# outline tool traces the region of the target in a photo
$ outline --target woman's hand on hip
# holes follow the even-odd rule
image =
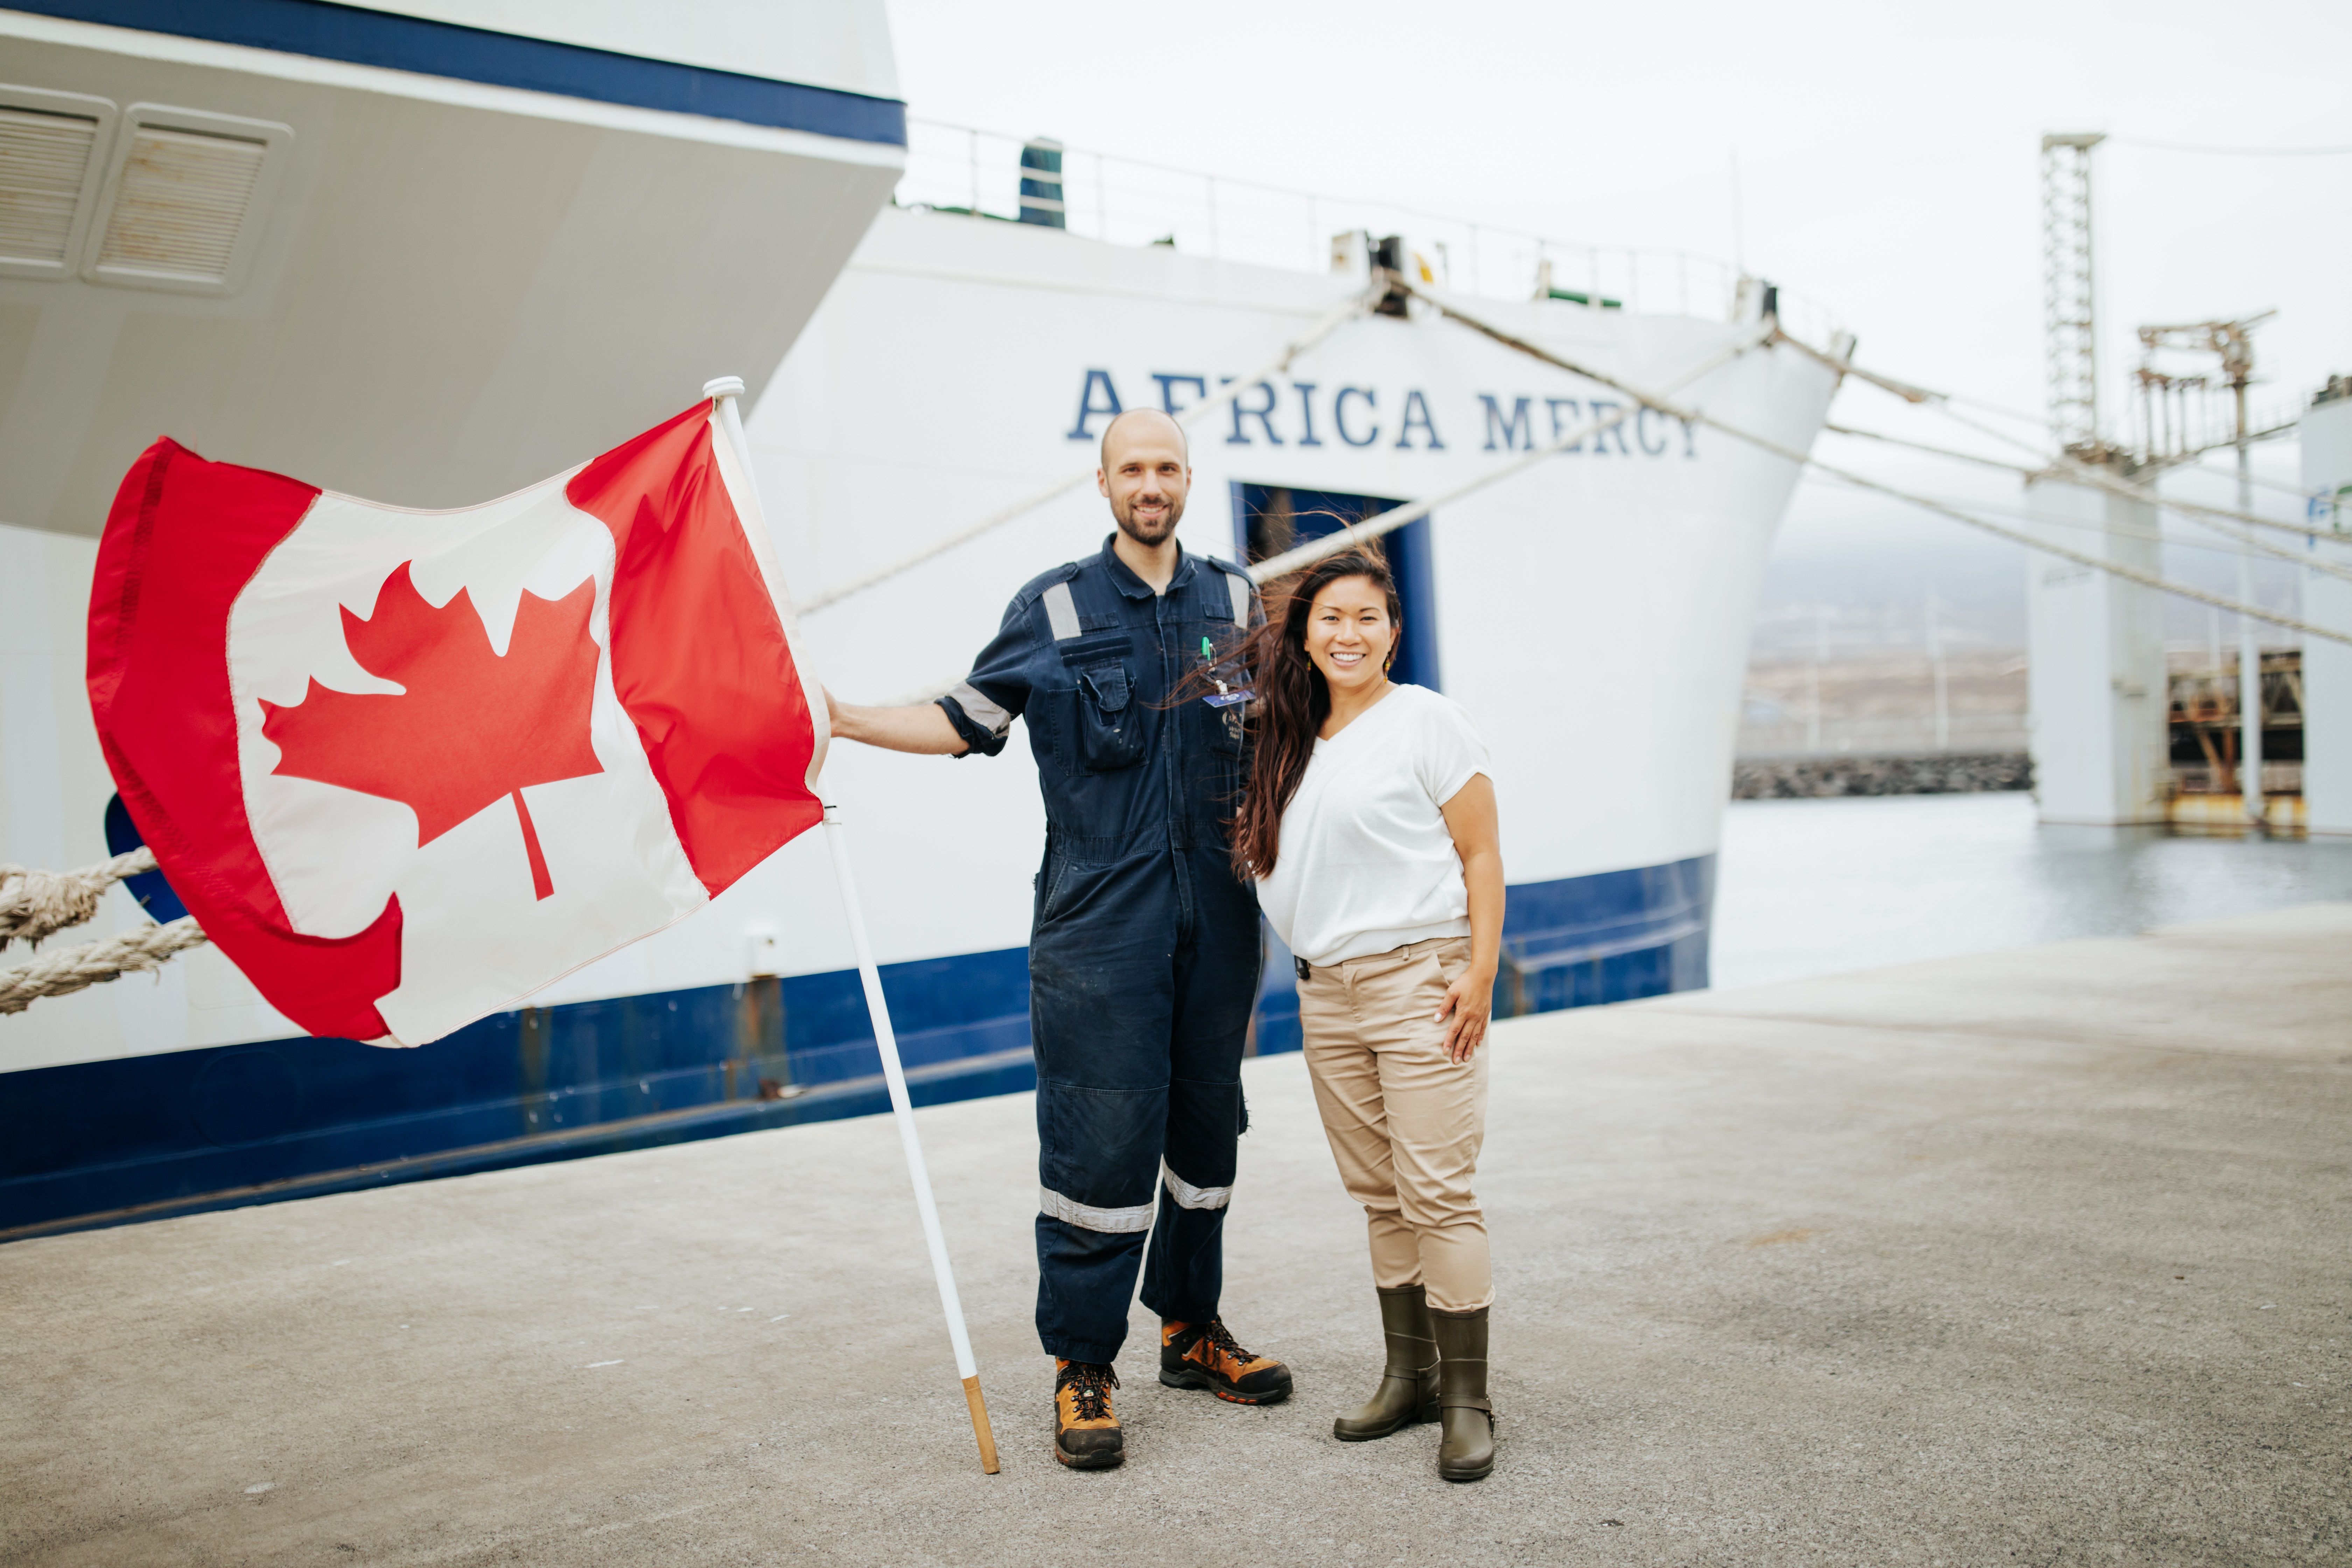
[[[1450,984],[1435,1019],[1447,1023],[1445,1048],[1450,1060],[1465,1064],[1486,1039],[1491,1019],[1494,973],[1482,974],[1474,969],[1466,970]]]

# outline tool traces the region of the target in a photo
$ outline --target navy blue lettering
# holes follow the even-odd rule
[[[1315,436],[1312,416],[1312,395],[1317,389],[1317,384],[1294,384],[1299,398],[1304,433],[1297,444],[1302,447],[1318,447],[1324,444]]]
[[[1695,459],[1696,456],[1696,421],[1685,419],[1681,421],[1685,441],[1685,459]]]
[[[1098,415],[1115,418],[1123,409],[1108,371],[1090,368],[1087,373],[1076,424],[1066,436],[1069,440],[1087,440],[1093,438],[1089,425],[1091,418]],[[1098,385],[1106,401],[1098,405],[1094,399]]]
[[[1260,423],[1268,445],[1285,445],[1274,428],[1271,419],[1277,395],[1270,383],[1261,382],[1255,385],[1265,393],[1264,406],[1259,408],[1244,409],[1240,396],[1236,396],[1230,405],[1233,418],[1233,431],[1226,440],[1227,445],[1253,445],[1244,430],[1243,422],[1244,418],[1255,418]]]
[[[1497,450],[1497,436],[1501,437],[1500,450],[1534,449],[1529,397],[1517,397],[1508,421],[1505,420],[1497,399],[1491,395],[1478,394],[1484,407],[1486,426],[1485,451]]]
[[[1375,423],[1370,432],[1360,438],[1350,433],[1346,417],[1346,410],[1349,397],[1361,397],[1369,409],[1377,409],[1376,394],[1370,390],[1350,386],[1341,388],[1335,398],[1333,411],[1335,426],[1342,440],[1351,447],[1369,446],[1378,439],[1381,432],[1379,425]]]
[[[1173,388],[1176,384],[1188,383],[1194,387],[1199,397],[1205,398],[1207,384],[1205,377],[1200,375],[1174,374],[1154,373],[1152,377],[1160,385],[1163,410],[1173,417],[1181,412],[1175,401]]]
[[[1659,437],[1657,445],[1654,447],[1651,444],[1648,422],[1654,416],[1664,421],[1664,416],[1655,416],[1655,411],[1645,405],[1638,409],[1635,416],[1636,440],[1644,453],[1653,456],[1663,456],[1668,448],[1663,433]]]
[[[1622,420],[1608,428],[1595,433],[1594,448],[1596,455],[1607,455],[1609,438],[1612,434],[1616,439],[1618,452],[1630,457],[1632,450],[1626,446]],[[1616,401],[1594,398],[1590,401],[1592,418],[1601,419],[1616,413],[1623,405]]]
[[[1553,441],[1555,445],[1563,439],[1571,425],[1580,419],[1580,405],[1577,399],[1551,397],[1546,399],[1550,417]],[[1582,452],[1581,440],[1563,449],[1570,452]],[[1568,420],[1563,420],[1561,411],[1565,407],[1569,413]]]
[[[1397,448],[1409,450],[1410,432],[1417,425],[1424,430],[1427,438],[1424,450],[1444,450],[1444,443],[1439,439],[1424,395],[1416,389],[1408,390]]]

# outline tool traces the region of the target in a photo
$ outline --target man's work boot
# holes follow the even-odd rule
[[[1292,1377],[1286,1367],[1274,1359],[1255,1355],[1237,1344],[1218,1317],[1202,1323],[1163,1321],[1160,1382],[1171,1388],[1208,1389],[1223,1399],[1246,1405],[1271,1404],[1286,1398],[1292,1391]]]
[[[1064,1466],[1083,1469],[1115,1468],[1123,1462],[1123,1434],[1112,1409],[1110,1390],[1118,1384],[1115,1371],[1111,1364],[1078,1363],[1057,1358],[1055,1390],[1056,1428],[1054,1455]]]
[[[1494,1467],[1494,1427],[1487,1377],[1488,1308],[1465,1313],[1431,1312],[1439,1355],[1438,1397],[1442,1416],[1442,1436],[1438,1459],[1439,1475],[1449,1481],[1482,1480]]]
[[[1409,1425],[1439,1419],[1437,1389],[1438,1354],[1423,1286],[1418,1285],[1377,1290],[1386,1345],[1386,1364],[1382,1380],[1370,1402],[1335,1419],[1334,1436],[1342,1441],[1362,1441],[1384,1437]]]

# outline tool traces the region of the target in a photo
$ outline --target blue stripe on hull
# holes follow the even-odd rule
[[[315,0],[10,0],[10,9],[55,17],[593,100],[726,120],[902,147],[907,142],[904,103],[835,89],[793,83]]]
[[[1706,986],[1716,857],[1708,855],[1665,865],[1513,886],[1507,889],[1504,964],[1494,992],[1496,1017],[1611,1003]],[[1268,932],[1269,959],[1257,1010],[1255,1048],[1260,1055],[1297,1049],[1301,1044],[1295,970],[1289,952]]]
[[[887,1110],[877,1056],[854,970],[531,1009],[495,1016],[418,1051],[385,1051],[342,1040],[294,1040],[177,1052],[0,1074],[0,1240],[668,1143]],[[1511,888],[1506,920],[1507,967],[1496,991],[1498,1015],[1590,1005],[1705,985],[1714,860],[1706,857],[1666,866]],[[885,966],[883,978],[917,1104],[1032,1089],[1025,948]],[[1295,981],[1288,955],[1272,938],[1254,1047],[1261,1054],[1299,1048]]]

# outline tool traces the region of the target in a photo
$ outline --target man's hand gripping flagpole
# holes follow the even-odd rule
[[[824,817],[832,861],[882,1063],[884,1074],[929,1250],[938,1289],[984,1471],[998,1474],[1000,1466],[967,1329],[912,1111],[912,1106],[887,1004],[853,879],[844,823],[838,805],[829,798],[824,801]],[[745,386],[739,377],[723,377],[707,384],[703,392],[717,402],[721,422],[746,482],[756,488],[737,402]]]

